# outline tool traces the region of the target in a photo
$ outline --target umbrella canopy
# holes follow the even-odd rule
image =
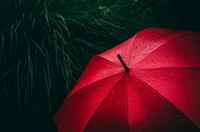
[[[76,84],[55,115],[54,118],[59,132],[144,132],[159,132],[157,131],[167,132],[200,131],[200,33],[196,32],[171,30],[163,29],[149,28],[141,31],[128,40],[117,46],[107,51],[92,57],[88,65]]]

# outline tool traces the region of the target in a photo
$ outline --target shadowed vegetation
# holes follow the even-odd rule
[[[177,29],[184,30],[200,30],[200,11],[198,6],[198,2],[188,3],[181,1],[181,3],[170,0],[116,0],[112,1],[104,0],[48,0],[0,0],[0,103],[1,107],[0,112],[2,129],[6,131],[11,131],[17,129],[21,131],[40,131],[43,129],[46,131],[54,131],[48,121],[53,119],[50,117],[54,114],[70,91],[87,64],[91,56],[104,51],[122,42],[132,36],[138,31],[148,27],[156,27]]]

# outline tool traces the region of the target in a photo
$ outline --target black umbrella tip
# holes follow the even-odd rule
[[[125,68],[125,72],[129,72],[130,70],[130,68]]]
[[[125,72],[129,72],[130,70],[130,69],[125,63],[120,54],[117,54],[117,56],[123,66],[125,70]]]

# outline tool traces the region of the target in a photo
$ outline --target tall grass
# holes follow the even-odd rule
[[[84,0],[63,0],[59,1],[53,0],[37,0],[39,1],[23,0],[7,1],[1,0],[2,5],[1,5],[0,15],[1,19],[0,24],[0,68],[0,84],[1,88],[0,93],[4,110],[1,110],[9,114],[21,114],[31,116],[33,119],[43,108],[51,115],[55,112],[71,89],[88,62],[91,56],[97,53],[101,52],[126,39],[126,37],[122,32],[123,30],[113,22],[102,19],[101,15],[98,15],[95,3],[88,3]]]
[[[7,122],[10,129],[10,123],[25,126],[20,123],[19,119],[25,123],[32,120],[45,118],[54,114],[72,88],[81,73],[87,64],[91,56],[106,50],[116,45],[130,37],[140,30],[149,27],[155,27],[179,29],[190,30],[200,30],[199,24],[200,20],[198,6],[191,8],[187,8],[193,10],[187,10],[184,4],[170,0],[116,0],[114,1],[104,0],[17,0],[0,0],[0,107],[0,122]],[[186,5],[189,6],[198,5],[198,3],[191,4],[192,2]]]

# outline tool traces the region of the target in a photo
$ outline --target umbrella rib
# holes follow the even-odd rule
[[[105,100],[111,92],[113,89],[117,84],[118,83],[113,83],[115,84],[110,90],[105,97],[101,102],[99,105],[98,107],[97,105],[97,107],[94,111],[92,115],[86,124],[86,127],[84,128],[86,128],[88,124],[92,118],[92,117],[96,111],[97,111],[100,106],[101,106],[102,102],[106,101]],[[121,77],[120,77],[114,82],[117,82],[122,78],[124,74],[122,74]]]
[[[142,103],[144,103],[144,101],[140,94],[139,93],[138,89],[136,87],[136,83],[133,79],[133,78],[130,79],[133,81],[131,81],[134,86],[135,90],[138,95],[139,98]],[[148,106],[147,105],[145,105],[143,106],[147,109],[150,109],[146,107]],[[137,79],[137,77],[135,77],[135,76],[131,74],[131,76]],[[140,83],[137,83],[137,85],[140,85],[142,87]]]
[[[132,44],[131,51],[129,57],[128,65],[130,65],[131,57],[133,50],[133,49],[135,42],[136,38],[137,40],[138,34],[142,31],[139,32],[136,34]]]
[[[133,75],[138,81],[146,85],[147,87],[148,85],[147,89],[148,88],[153,92],[155,92],[158,96],[164,100],[172,106],[175,108],[173,109],[175,109],[181,113],[189,122],[197,128],[199,127],[188,117],[180,110],[173,104],[171,102],[161,95],[161,94],[151,87],[145,82],[139,78],[137,78],[137,77]]]
[[[130,132],[129,118],[129,107],[128,106],[129,102],[127,101],[129,101],[128,96],[128,88],[127,90],[128,83],[128,79],[126,77],[126,87],[125,85],[126,89],[126,98],[127,96],[126,101],[126,110],[127,108],[126,113],[126,120],[128,124],[128,128]],[[125,74],[126,76],[130,74]]]
[[[97,57],[101,57],[100,58],[105,60],[111,64],[118,67],[121,67],[121,65],[119,64],[114,63],[114,62],[103,57],[98,55],[94,55]]]
[[[147,50],[149,46],[161,39],[166,36],[167,36],[172,33],[176,31],[171,31],[173,32],[170,32],[162,36],[154,41],[150,42],[145,48],[137,57],[134,62],[137,62],[138,58],[140,57],[143,52]]]
[[[135,77],[134,76],[135,75],[131,75],[131,72],[130,75],[131,76],[132,76],[131,78],[130,76],[131,81],[131,82],[134,87],[132,87],[136,89],[135,90],[141,102],[143,102],[143,101],[136,87],[136,86],[135,82],[132,77]],[[129,118],[128,119],[129,116],[128,115],[129,111],[128,102],[129,104],[128,99],[128,92],[127,95],[127,117],[129,123]],[[128,122],[129,130],[130,132],[130,125]]]
[[[189,67],[185,66],[187,67],[159,67],[155,68],[157,67],[153,68],[135,68],[136,71],[136,69],[139,70],[154,70],[167,69],[193,69],[197,71],[199,71],[200,69],[200,67]]]
[[[150,45],[156,42],[166,36],[167,36],[171,33],[169,33],[163,36],[158,39],[157,40],[157,41],[154,41],[146,46],[146,47],[137,57],[133,63],[134,66],[135,65],[145,58],[149,56],[151,54],[159,49],[165,45],[169,42],[171,42],[171,41],[185,36],[195,34],[195,32],[190,32],[188,33],[182,34],[174,37],[170,39],[166,42],[165,42],[158,47],[146,56],[142,59],[137,62],[138,59],[144,51],[146,51]],[[135,61],[137,63],[134,64]]]
[[[94,84],[98,82],[108,78],[111,77],[115,76],[122,73],[123,72],[119,72],[119,73],[114,74],[101,79],[91,83],[83,87],[79,90],[78,90],[72,94],[72,95],[68,97],[68,99],[74,95],[78,93],[76,92],[80,92],[89,86]]]

